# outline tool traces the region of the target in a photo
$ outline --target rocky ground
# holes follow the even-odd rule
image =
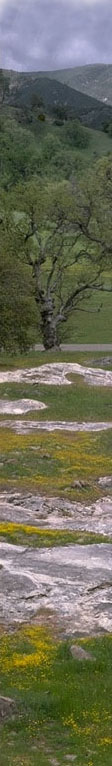
[[[41,529],[70,530],[76,530],[104,535],[104,542],[85,546],[75,544],[51,549],[35,550],[16,545],[12,545],[1,538],[0,547],[1,588],[0,603],[0,620],[8,622],[38,618],[39,609],[43,606],[58,614],[59,620],[64,621],[65,632],[88,634],[111,630],[112,626],[111,615],[111,597],[112,593],[111,564],[111,545],[105,543],[105,534],[111,537],[112,499],[108,495],[93,503],[71,502],[64,498],[43,496],[36,493],[11,492],[3,491],[0,496],[0,522],[4,521],[19,524],[37,526]],[[24,369],[0,372],[0,382],[15,383],[20,381],[59,386],[66,386],[71,385],[70,374],[76,374],[83,376],[88,385],[103,386],[112,386],[112,371],[90,368],[74,363],[59,363],[42,365],[37,368]],[[82,431],[98,431],[112,428],[112,422],[86,422],[58,421],[16,420],[14,416],[30,411],[45,407],[44,403],[27,399],[12,401],[0,399],[0,413],[13,414],[13,420],[9,417],[7,421],[1,419],[0,426],[6,428],[12,429],[23,435],[36,430],[60,430],[72,432]]]
[[[112,477],[111,434],[112,430],[111,403],[112,371],[77,363],[61,361],[32,366],[0,371],[0,444],[1,448],[0,467],[0,740],[0,766],[53,766],[69,766],[72,762],[79,766],[111,766],[111,760],[110,659],[111,655],[112,605]],[[47,418],[43,420],[45,407]]]
[[[53,610],[64,625],[65,635],[93,635],[103,631],[111,631],[112,624],[111,617],[112,581],[111,566],[112,562],[111,553],[111,545],[107,544],[85,545],[82,549],[82,545],[73,545],[49,549],[34,550],[0,542],[0,579],[1,583],[0,602],[0,608],[1,620],[10,624],[15,621],[29,621],[36,617],[38,622],[38,613],[41,608]]]
[[[13,522],[20,524],[25,524],[37,526],[39,528],[63,530],[78,530],[90,532],[94,532],[100,534],[112,536],[112,498],[107,496],[103,497],[99,500],[91,504],[69,501],[64,498],[43,496],[35,493],[17,492],[9,492],[5,491],[0,493],[0,521]],[[98,480],[104,484],[104,479]],[[111,487],[112,485],[112,478],[110,477]],[[81,485],[80,481],[75,484]]]

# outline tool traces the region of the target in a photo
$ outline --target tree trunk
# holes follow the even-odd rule
[[[41,324],[42,334],[44,346],[46,350],[55,349],[59,349],[60,343],[59,345],[58,336],[58,331],[56,319],[54,317],[53,307],[52,302],[48,305],[42,305],[41,312]]]
[[[46,350],[49,350],[53,348],[55,349],[60,347],[59,346],[57,334],[57,329],[54,323],[50,323],[49,321],[50,320],[46,321],[42,327],[42,333],[44,346]]]

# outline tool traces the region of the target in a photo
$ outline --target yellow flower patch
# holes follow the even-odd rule
[[[23,670],[21,669],[32,671],[33,669],[42,668],[42,667],[48,669],[52,663],[56,654],[57,648],[57,644],[53,643],[50,637],[43,628],[34,626],[32,627],[20,628],[12,640],[8,634],[3,634],[0,643],[0,668],[1,672],[9,673],[15,670]],[[18,650],[15,648],[18,642]],[[21,641],[22,643],[22,652],[21,649]],[[24,647],[24,641],[25,643],[25,650]]]
[[[105,737],[100,740],[100,745],[103,745],[101,746],[106,745],[111,745],[112,743],[112,737]]]
[[[72,713],[71,715],[65,718],[63,718],[63,722],[64,726],[70,727],[72,730],[73,731],[74,731],[79,734],[80,734],[81,730],[81,727],[78,725],[77,720],[76,722]]]
[[[45,492],[51,493],[62,492],[71,488],[73,480],[80,477],[90,481],[100,476],[112,474],[112,453],[108,454],[108,442],[109,436],[83,433],[76,434],[58,433],[42,433],[22,435],[14,434],[13,432],[0,429],[0,439],[1,459],[3,462],[0,473],[0,480],[2,484],[7,481],[8,486],[35,489]],[[37,452],[32,452],[32,446],[37,447]],[[10,460],[6,467],[6,459]]]

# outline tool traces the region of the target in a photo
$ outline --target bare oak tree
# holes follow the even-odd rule
[[[103,186],[97,177],[94,185],[91,179],[77,188],[75,184],[60,184],[55,188],[51,188],[43,191],[42,187],[37,189],[37,184],[32,188],[27,184],[22,192],[22,204],[20,191],[18,204],[24,212],[22,226],[25,258],[30,265],[33,275],[34,283],[35,299],[39,309],[43,342],[46,349],[56,348],[59,344],[60,338],[60,325],[66,321],[72,312],[89,312],[89,300],[94,291],[102,292],[111,290],[111,286],[105,287],[104,278],[104,271],[110,262],[112,251],[112,225],[110,221],[110,208],[108,200],[108,187],[107,191],[107,197],[103,195]],[[102,305],[99,300],[98,312]]]

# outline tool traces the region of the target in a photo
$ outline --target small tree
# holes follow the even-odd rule
[[[34,92],[33,94],[32,92],[31,101],[31,106],[32,110],[34,109],[38,109],[39,107],[39,109],[44,107],[44,103],[42,98],[38,93]]]
[[[46,117],[45,113],[45,109],[44,104],[42,97],[38,95],[39,94],[34,92],[31,97],[31,111],[33,118],[34,121],[38,119],[41,122],[45,122]]]
[[[64,124],[68,117],[68,113],[67,106],[62,104],[56,103],[58,104],[55,104],[52,110],[53,116],[54,116],[54,120],[55,124],[60,126]]]

